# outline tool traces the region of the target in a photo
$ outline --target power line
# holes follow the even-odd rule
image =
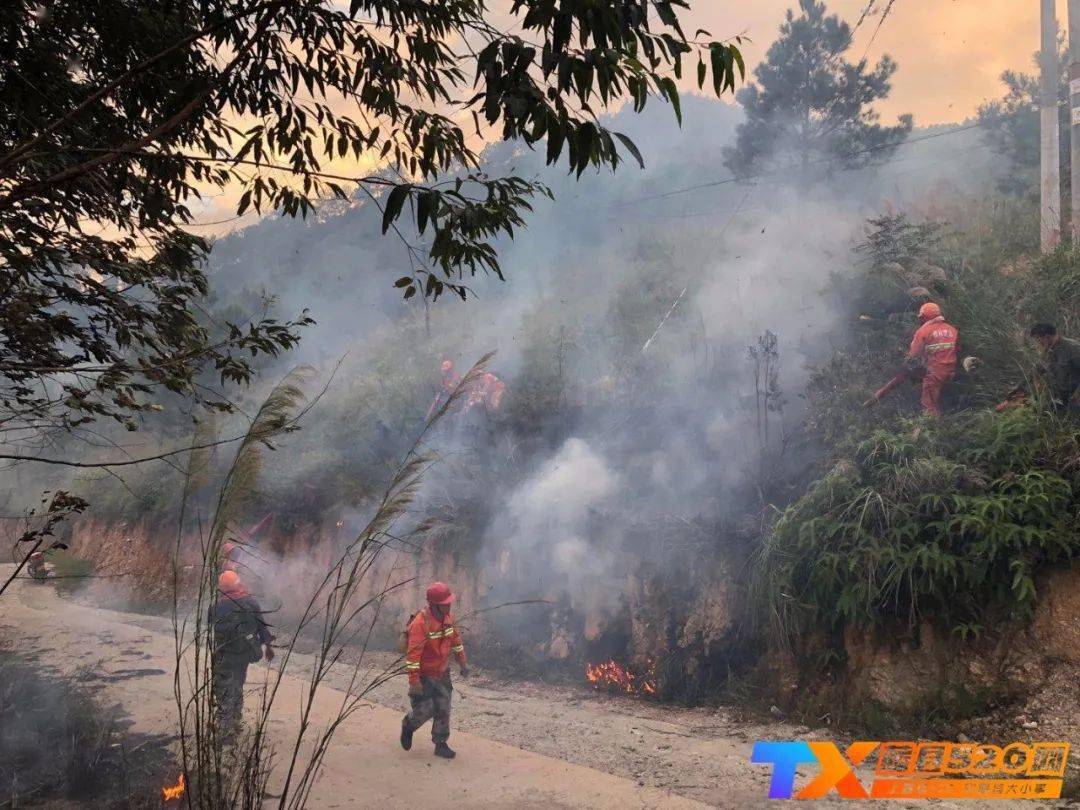
[[[886,20],[891,12],[896,0],[889,0],[883,11],[880,19],[863,54],[863,59],[865,59],[875,41],[877,36]]]
[[[877,0],[869,0],[869,1],[866,7],[862,12],[856,24],[852,30],[853,34],[859,29],[864,21],[874,8]]]
[[[763,172],[753,173],[743,176],[729,176],[716,180],[692,185],[611,205],[609,208],[627,207],[654,200],[664,199],[696,191],[734,183],[763,178],[771,175],[788,174],[801,168],[803,164],[799,164]],[[805,164],[811,166],[835,163],[840,160],[852,158],[889,148],[895,148],[957,134],[981,127],[982,123],[971,123],[942,132],[934,133],[907,139],[898,144],[883,144],[869,147],[846,154],[842,157],[822,158]]]
[[[938,171],[938,166],[968,153],[967,149],[954,150],[935,160],[929,161],[919,158],[900,158],[891,161],[883,167],[887,179],[923,174],[929,171]],[[732,213],[732,205],[692,212],[649,214],[653,219],[690,219],[702,217],[715,217]],[[744,206],[740,209],[736,204],[736,213],[744,213],[748,211],[760,210],[765,205]],[[921,165],[910,168],[898,170],[897,167],[916,159],[920,160]]]
[[[243,218],[243,215],[236,215],[227,218],[213,221],[203,222],[191,222],[183,224],[181,227],[205,227],[223,224],[235,221]]]

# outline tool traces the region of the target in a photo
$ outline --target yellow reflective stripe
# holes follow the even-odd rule
[[[412,663],[414,662],[408,662],[404,665],[406,669],[420,669],[420,663],[418,662]]]
[[[934,350],[944,348],[951,348],[956,346],[955,342],[943,342],[941,343],[929,344],[925,347],[929,350]]]
[[[451,651],[455,653],[464,652],[464,648],[462,644],[457,646],[453,647],[452,646]]]
[[[432,639],[437,638],[451,637],[454,632],[454,628],[451,626],[443,630],[439,630],[427,633],[427,637]]]

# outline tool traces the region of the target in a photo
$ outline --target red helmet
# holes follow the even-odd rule
[[[437,605],[448,605],[454,601],[455,597],[447,584],[440,582],[434,582],[427,588],[426,595],[427,600],[430,604]]]
[[[924,322],[940,316],[942,315],[941,309],[939,305],[933,302],[927,302],[920,307],[918,315],[919,319]]]
[[[225,571],[219,576],[218,583],[218,587],[221,592],[227,594],[234,594],[243,591],[243,584],[238,574],[234,571]]]

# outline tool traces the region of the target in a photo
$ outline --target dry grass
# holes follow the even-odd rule
[[[79,598],[104,607],[169,616],[173,599],[173,572],[167,532],[139,526],[120,531],[87,519],[76,526],[71,545],[72,555],[93,565],[93,575],[79,582]],[[314,525],[293,533],[271,533],[243,549],[240,572],[251,591],[259,598],[276,633],[296,626],[306,609],[309,598],[354,536],[347,536],[348,527],[337,528],[332,521],[329,526]],[[181,602],[188,603],[196,599],[202,554],[198,535],[186,535],[181,544]],[[370,597],[366,587],[377,581],[407,579],[417,574],[417,562],[410,553],[383,556],[376,562],[371,581],[362,583],[362,597]],[[386,614],[375,634],[381,639],[390,637],[387,628],[395,628],[404,615],[416,608],[421,597],[408,588],[393,594],[384,608]],[[423,572],[437,578],[435,572],[422,567]]]
[[[171,551],[167,536],[146,526],[114,528],[89,519],[76,525],[72,535],[71,553],[93,564],[94,577],[86,584],[85,596],[95,603],[108,607],[162,614],[168,613],[173,599],[173,575]],[[194,567],[198,561],[197,548],[188,549],[185,567],[188,591],[194,588],[197,577]]]

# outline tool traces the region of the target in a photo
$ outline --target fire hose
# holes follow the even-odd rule
[[[889,395],[892,391],[905,382],[914,383],[920,382],[925,374],[925,367],[909,367],[905,366],[880,388],[874,392],[873,396],[863,403],[864,407],[870,407],[876,404]]]
[[[1002,401],[995,406],[995,412],[1001,412],[1025,405],[1027,398],[1027,391],[1025,385],[1019,384],[1010,390]]]

